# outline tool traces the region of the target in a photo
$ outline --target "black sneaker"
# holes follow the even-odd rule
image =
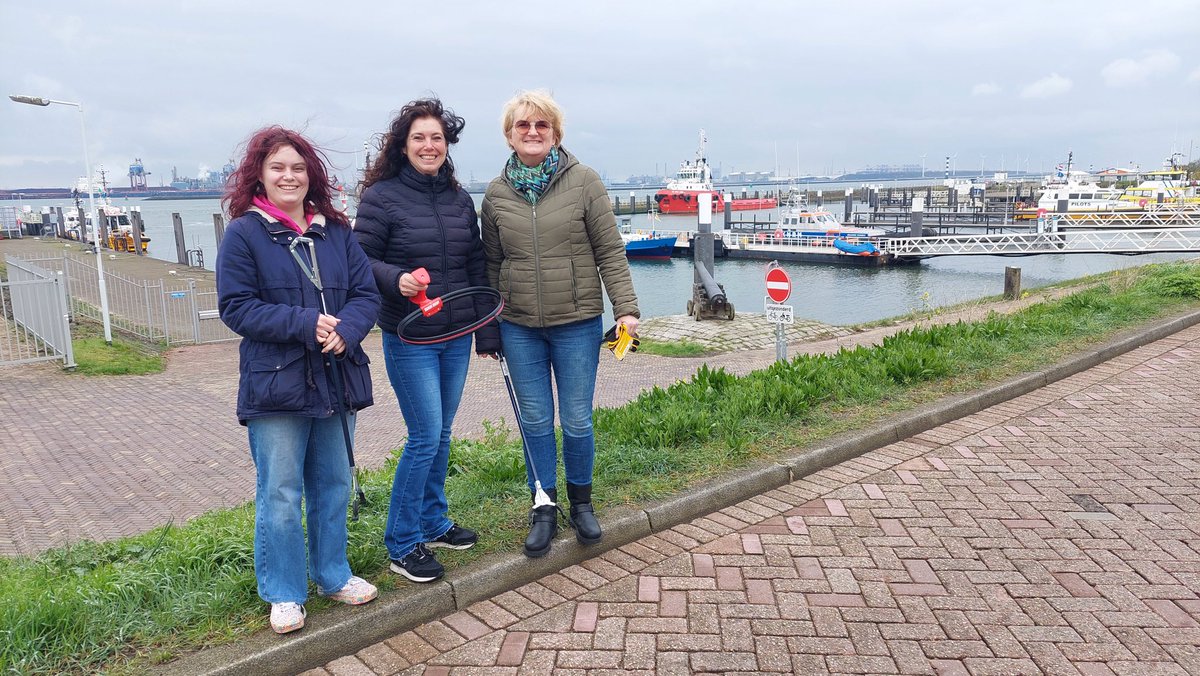
[[[453,524],[447,532],[441,536],[424,544],[429,548],[445,548],[459,550],[469,549],[475,545],[478,539],[476,532]]]
[[[409,554],[399,559],[391,559],[390,570],[404,576],[414,582],[422,583],[431,582],[440,578],[444,575],[444,568],[423,543],[419,543]]]

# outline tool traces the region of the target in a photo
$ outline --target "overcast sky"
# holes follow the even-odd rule
[[[549,88],[566,110],[565,147],[610,179],[674,170],[695,152],[699,128],[707,131],[709,162],[725,171],[756,170],[826,174],[877,164],[921,164],[938,173],[950,154],[958,169],[1046,169],[1072,150],[1079,166],[1157,165],[1173,150],[1200,157],[1200,2],[1193,0],[1017,0],[1005,2],[855,1],[483,2],[232,1],[0,0],[2,92],[83,102],[92,163],[104,165],[115,185],[128,185],[127,165],[141,157],[154,186],[169,180],[172,167],[186,177],[227,162],[252,130],[274,122],[301,129],[329,151],[336,173],[347,175],[361,156],[362,143],[384,128],[407,100],[434,92],[468,121],[463,138],[451,152],[463,180],[493,178],[508,154],[499,126],[500,106],[520,88]],[[83,173],[78,113],[64,105],[42,108],[0,100],[0,187],[69,186]]]

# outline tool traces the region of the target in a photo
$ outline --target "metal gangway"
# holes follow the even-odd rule
[[[1200,252],[1200,227],[1188,228],[1162,228],[1079,230],[1048,232],[960,235],[929,237],[884,238],[878,241],[881,252],[894,258],[915,260],[940,256],[973,255],[1023,256],[1043,254],[1064,254],[1100,253],[1119,254],[1178,253]]]
[[[1069,214],[1046,214],[1052,223],[1051,228],[1064,229],[1094,229],[1105,228],[1122,229],[1145,228],[1200,228],[1200,211],[1195,206],[1156,205],[1143,211],[1122,211]]]

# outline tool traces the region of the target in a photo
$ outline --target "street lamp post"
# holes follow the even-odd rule
[[[54,104],[73,106],[79,110],[88,192],[88,207],[94,221],[93,232],[95,240],[95,250],[98,274],[98,287],[105,341],[111,346],[112,340],[111,323],[105,277],[103,267],[103,254],[101,248],[99,220],[102,216],[95,209],[93,182],[84,121],[82,103],[49,99],[38,97],[19,95],[10,95],[9,98],[14,102],[45,107]],[[86,240],[86,217],[81,225],[81,238]]]

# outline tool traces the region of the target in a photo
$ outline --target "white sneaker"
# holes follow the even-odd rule
[[[378,593],[378,588],[358,576],[351,576],[342,589],[331,594],[322,594],[328,598],[351,605],[359,605],[364,604],[376,598]]]
[[[276,633],[282,634],[302,629],[305,623],[306,611],[303,605],[292,602],[272,603],[270,620],[272,628]]]

